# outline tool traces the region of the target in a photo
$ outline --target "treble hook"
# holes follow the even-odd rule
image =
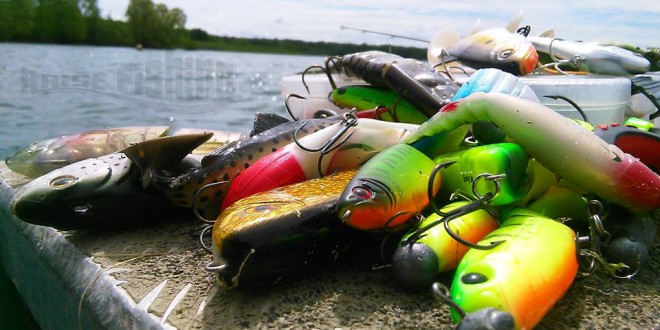
[[[601,220],[601,216],[603,213],[603,206],[601,202],[597,200],[589,200],[587,208],[589,215],[589,236],[584,236],[580,237],[579,234],[576,234],[576,252],[578,255],[578,262],[583,271],[589,273],[594,269],[597,258],[601,253],[600,249],[602,240],[606,243],[611,239],[611,235],[605,230]],[[581,253],[581,247],[587,244],[589,246],[587,250],[593,253],[595,255],[589,255],[589,253]],[[585,259],[587,259],[589,263],[585,267]],[[591,256],[593,258],[582,258]]]
[[[564,100],[565,101],[575,108],[580,114],[585,122],[589,123],[589,121],[586,114],[581,107],[572,100],[569,98],[564,96],[558,95],[545,95],[544,97],[550,98],[555,100],[560,99]]]
[[[214,224],[216,220],[209,220],[203,217],[199,212],[197,207],[198,201],[201,196],[202,192],[210,188],[224,184],[228,182],[229,181],[219,181],[221,182],[216,182],[210,183],[204,186],[203,186],[199,189],[195,193],[193,200],[193,204],[192,206],[195,217],[203,222],[210,224]]]
[[[357,125],[358,119],[355,114],[358,110],[354,109],[349,112],[344,114],[344,119],[338,125],[344,126],[330,138],[330,140],[320,147],[316,148],[309,148],[301,144],[298,137],[299,131],[303,129],[308,122],[305,123],[295,130],[293,137],[295,144],[303,150],[311,153],[320,152],[317,168],[318,172],[321,177],[323,176],[323,172],[321,168],[323,157],[343,145],[354,133],[354,132],[349,133],[344,139],[339,142],[337,142],[350,128]]]
[[[286,95],[285,100],[285,107],[288,113],[294,121],[299,121],[300,119],[294,116],[289,106],[289,100],[291,97],[304,100],[308,99],[304,97],[294,93],[290,93]]]
[[[530,74],[534,74],[538,73],[538,71],[546,69],[553,66],[555,70],[561,74],[566,75],[570,74],[561,69],[560,66],[564,64],[570,64],[578,69],[581,62],[585,60],[585,58],[579,55],[575,55],[567,60],[563,60],[556,57],[553,50],[553,43],[556,41],[562,41],[563,39],[558,38],[554,38],[550,41],[549,48],[549,54],[553,62],[542,65],[533,70]]]
[[[309,95],[310,93],[309,87],[307,84],[305,80],[305,76],[310,69],[317,68],[324,72],[328,78],[328,79],[333,90],[337,88],[336,83],[335,83],[333,78],[329,71],[328,71],[323,67],[319,65],[312,65],[304,70],[302,74],[302,80],[303,84],[307,91]]]
[[[453,231],[449,225],[450,221],[462,216],[483,208],[498,194],[500,189],[498,181],[507,176],[503,174],[498,175],[494,175],[487,173],[482,173],[473,180],[472,187],[472,192],[476,199],[465,205],[454,209],[446,213],[439,210],[434,200],[433,191],[433,185],[437,172],[441,169],[440,165],[446,166],[444,162],[435,167],[430,176],[428,190],[430,204],[435,213],[441,216],[442,218],[416,230],[413,234],[408,237],[407,242],[413,242],[419,239],[423,233],[443,222],[446,233],[459,243],[478,250],[489,250],[505,242],[503,241],[490,242],[490,245],[479,245],[466,241]],[[483,178],[494,182],[495,186],[495,192],[488,192],[481,196],[476,189],[478,180]],[[453,200],[454,194],[451,195]]]

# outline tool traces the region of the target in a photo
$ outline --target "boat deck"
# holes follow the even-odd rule
[[[278,284],[268,288],[224,290],[214,285],[214,276],[204,271],[204,265],[212,259],[189,233],[200,224],[191,219],[102,232],[74,231],[60,231],[47,227],[26,224],[11,215],[8,206],[16,188],[28,180],[13,172],[0,162],[0,261],[32,312],[39,326],[44,329],[149,328],[353,328],[451,328],[448,307],[434,300],[429,292],[411,292],[399,286],[387,270],[373,271],[370,265],[355,263],[341,263],[320,273],[304,275],[299,281]],[[539,325],[538,329],[577,328],[660,328],[660,247],[656,239],[649,266],[632,282],[618,283],[601,272],[577,279],[562,300],[558,302]]]

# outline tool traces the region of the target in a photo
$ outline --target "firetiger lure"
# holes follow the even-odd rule
[[[501,240],[505,242],[490,250],[470,249],[458,265],[451,288],[451,297],[455,304],[468,313],[491,307],[512,315],[517,329],[532,329],[562,296],[570,286],[577,273],[578,267],[576,252],[575,232],[563,224],[524,209],[515,209],[509,214],[500,227],[486,236],[479,244],[486,244]],[[453,310],[452,314],[455,321],[460,321],[457,312]]]

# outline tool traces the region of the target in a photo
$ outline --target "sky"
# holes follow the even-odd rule
[[[444,1],[394,0],[365,0],[357,1],[335,0],[252,0],[214,1],[192,0],[155,0],[156,3],[164,3],[170,8],[178,7],[187,14],[186,28],[200,28],[214,35],[318,41],[404,45],[425,47],[424,43],[348,30],[341,30],[341,26],[370,30],[430,40],[434,34],[443,29],[454,29],[461,35],[467,34],[480,19],[480,30],[503,27],[522,9],[524,14],[521,26],[530,25],[532,36],[553,28],[557,37],[568,40],[611,42],[624,42],[643,47],[660,46],[660,0],[609,0],[587,1],[565,0],[525,1],[503,0],[480,1],[472,0]],[[103,15],[123,20],[129,0],[98,0]]]

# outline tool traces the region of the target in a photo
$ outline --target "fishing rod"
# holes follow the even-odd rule
[[[427,40],[426,40],[410,37],[393,34],[381,32],[362,29],[355,28],[344,26],[340,26],[341,31],[342,30],[352,30],[359,31],[365,33],[369,33],[383,35],[389,36],[393,38],[398,38],[411,40],[426,43],[431,43]]]

